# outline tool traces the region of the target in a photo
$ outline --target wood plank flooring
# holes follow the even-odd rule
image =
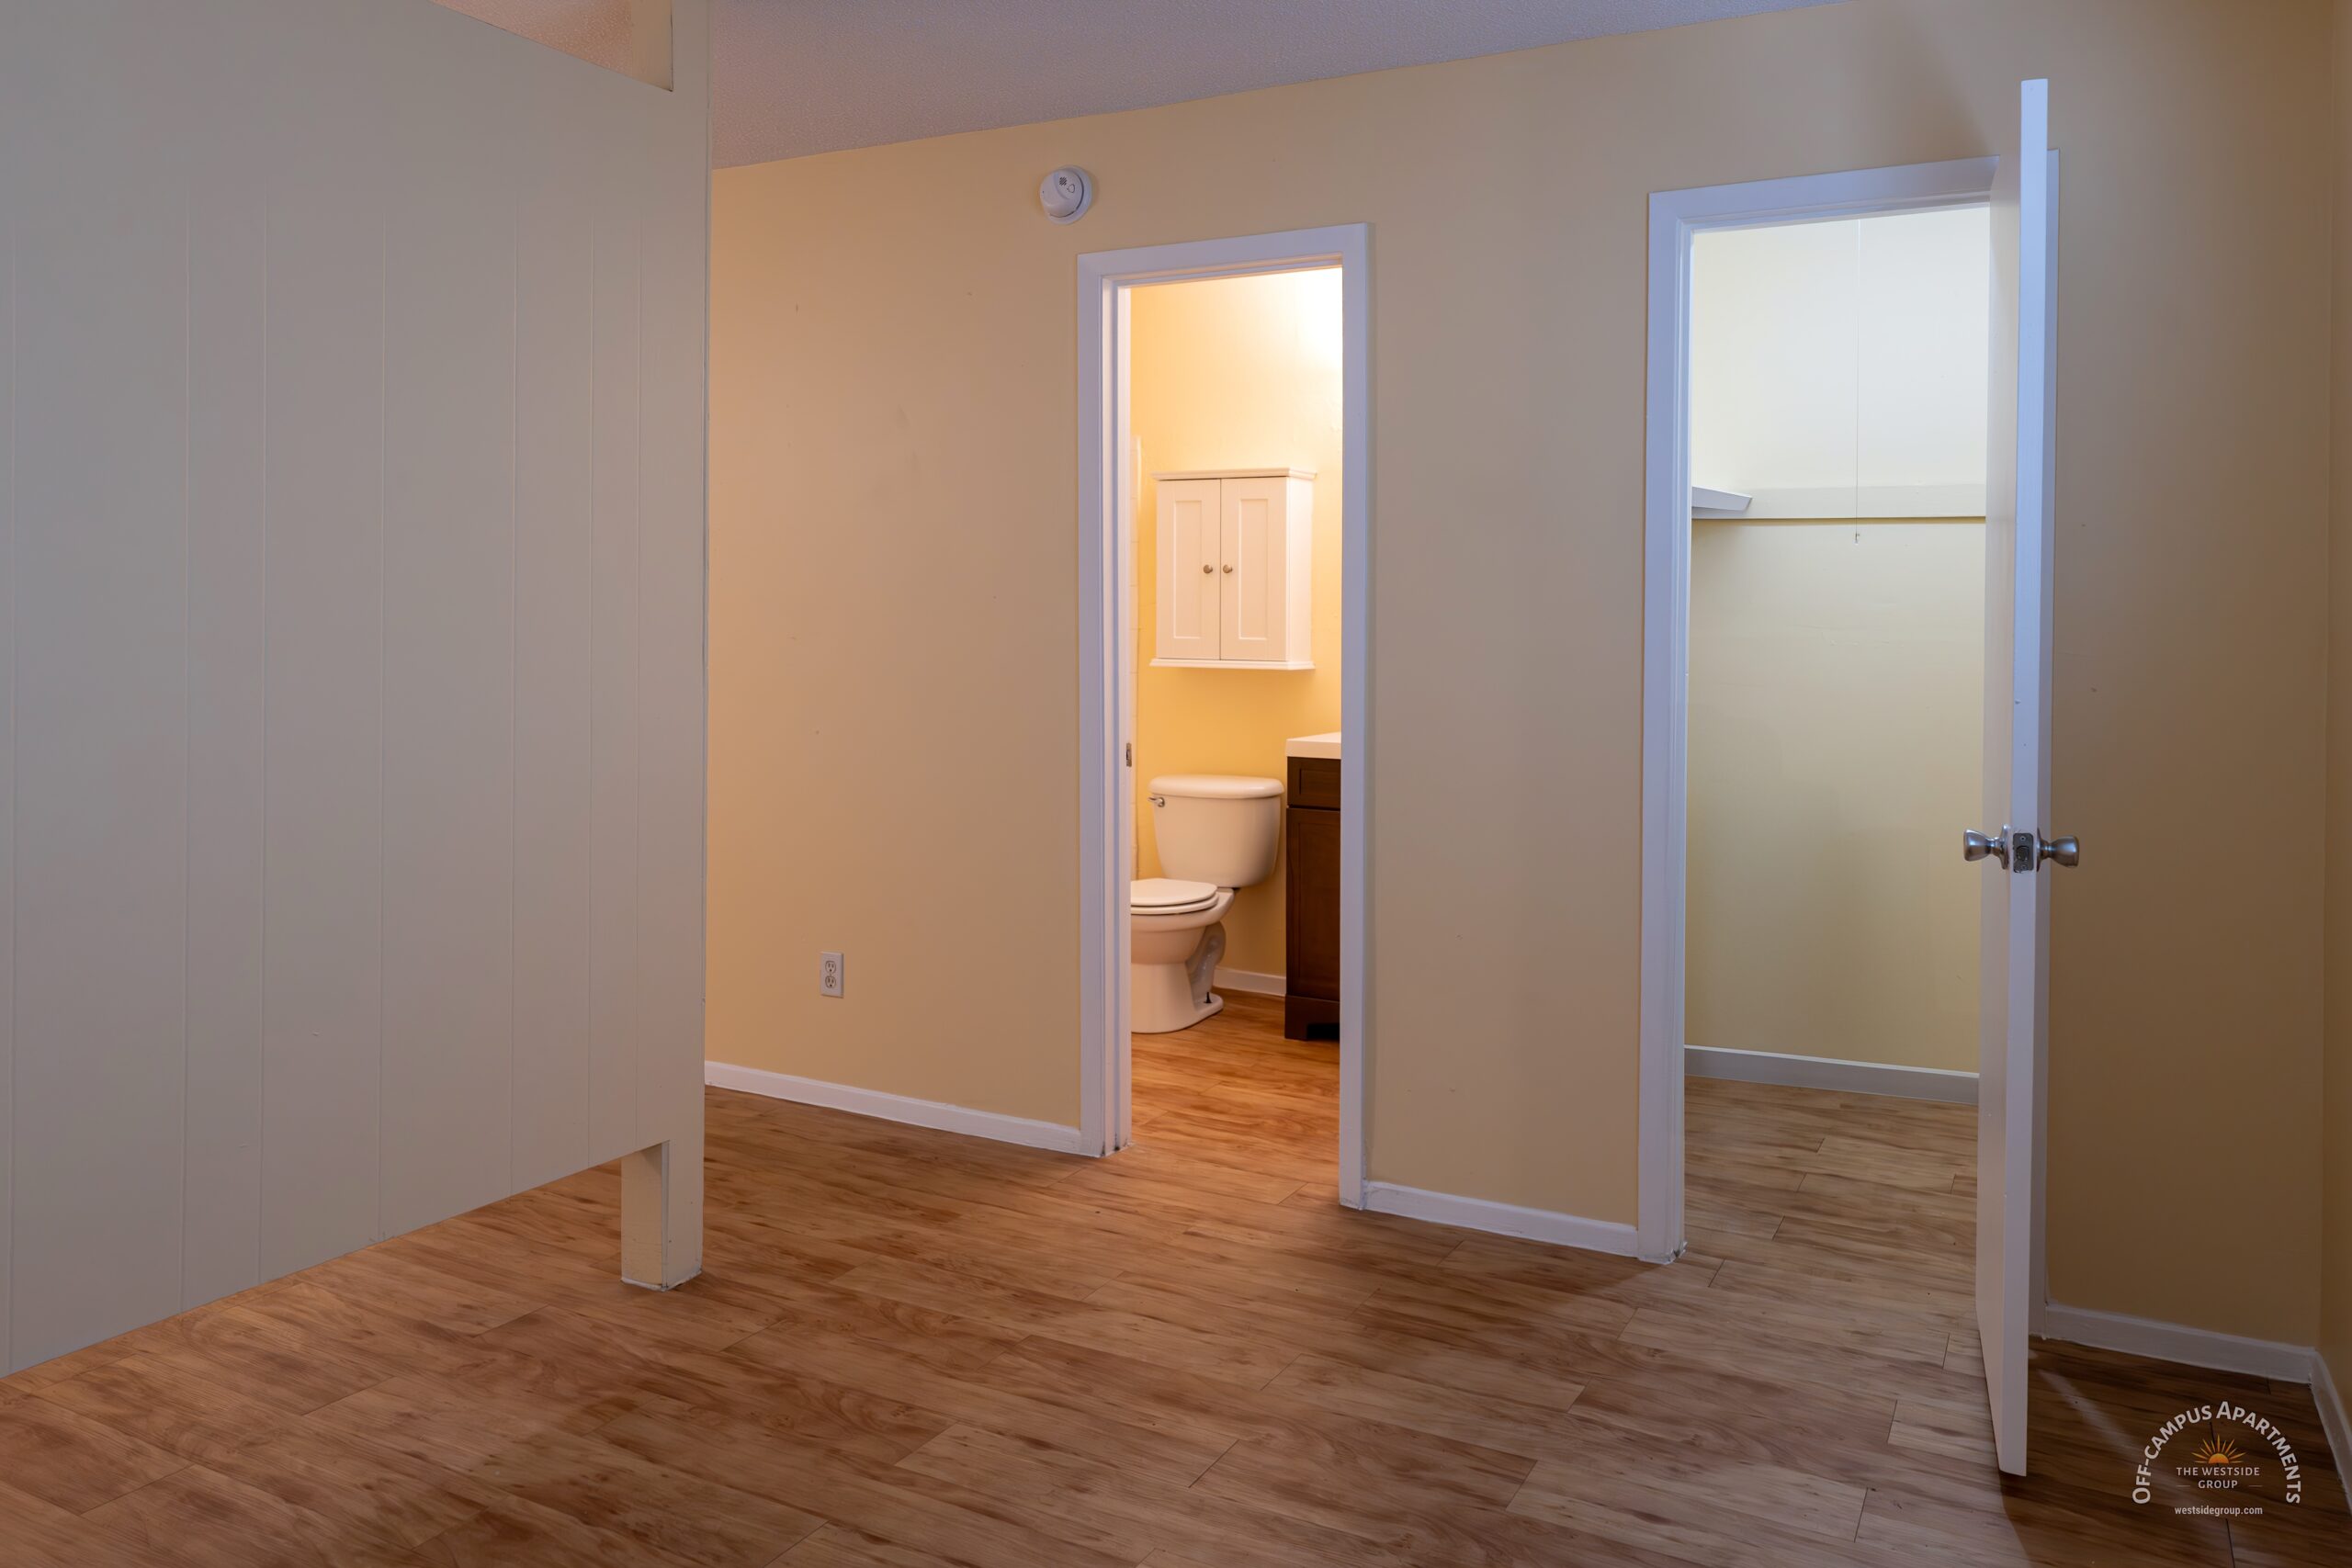
[[[1281,1040],[1278,1004],[1243,996],[1195,1030],[1136,1041],[1137,1146],[1108,1162],[1077,1160],[716,1091],[710,1096],[707,1274],[667,1296],[632,1291],[616,1279],[617,1174],[593,1171],[0,1382],[0,1564],[698,1565],[702,1568],[1449,1568],[1463,1564],[2340,1564],[2352,1561],[2352,1526],[2306,1390],[2083,1350],[2036,1356],[2033,1479],[2006,1484],[1994,1471],[1970,1314],[1970,1111],[1707,1080],[1690,1084],[1692,1255],[1668,1269],[1340,1210],[1334,1204],[1335,1080],[1331,1047]],[[2154,1427],[2183,1404],[2227,1396],[2283,1426],[2305,1463],[2304,1502],[2253,1518],[2185,1517],[2128,1501],[2134,1459]]]

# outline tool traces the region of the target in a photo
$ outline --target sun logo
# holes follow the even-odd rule
[[[2233,1442],[2220,1438],[2208,1438],[2194,1451],[2193,1458],[2198,1464],[2214,1466],[2235,1465],[2243,1461],[2245,1452]]]

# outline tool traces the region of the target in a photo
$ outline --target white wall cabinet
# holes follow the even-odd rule
[[[1313,472],[1295,468],[1158,473],[1155,666],[1312,670],[1312,564]]]

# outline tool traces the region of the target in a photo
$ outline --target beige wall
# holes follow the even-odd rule
[[[2283,844],[2316,842],[2323,825],[2327,351],[2328,10],[2315,0],[2249,6],[2178,0],[1856,0],[1851,3],[1157,108],[720,172],[715,227],[710,1050],[715,1056],[1067,1122],[1077,1100],[1077,577],[1074,255],[1084,251],[1326,223],[1372,224],[1374,365],[1368,1168],[1377,1179],[1624,1222],[1635,1214],[1643,402],[1647,194],[1692,185],[1981,154],[2001,144],[2021,76],[2051,75],[2063,152],[2054,799],[2087,856],[2057,894],[2051,946],[2050,1285],[2064,1302],[2308,1344],[2317,1326],[2321,873],[2313,856],[2185,852],[2183,831],[2256,826]],[[1038,174],[1066,161],[1091,168],[1101,195],[1081,224],[1057,228],[1035,210]],[[2260,1193],[2215,1192],[2192,1148],[2265,1150]],[[820,945],[851,952],[849,999],[820,1004],[809,972]]]
[[[1147,288],[1131,293],[1131,422],[1141,479],[1135,558],[1138,564],[1136,764],[1137,875],[1160,875],[1148,782],[1160,773],[1215,773],[1286,778],[1285,740],[1340,729],[1341,687],[1340,274],[1329,269]],[[1263,671],[1152,668],[1156,634],[1156,471],[1283,465],[1314,470],[1313,671]],[[1265,975],[1283,974],[1284,865],[1269,881],[1238,893],[1227,916],[1225,967]]]
[[[1982,522],[1700,522],[1693,527],[1689,703],[1689,827],[1685,1043],[1972,1072],[1977,1064],[1979,874],[1953,852],[1959,828],[1977,816],[1983,793],[1984,532]]]
[[[707,5],[680,0],[678,90],[662,94],[421,0],[125,0],[104,6],[0,6],[0,1371],[12,1370],[647,1145],[672,1142],[671,1265],[698,1258],[701,1217]]]
[[[2352,1399],[2352,0],[2335,0],[2333,46],[2335,123],[2333,360],[2333,490],[2331,516],[2326,857],[2326,1020],[2322,1110],[2324,1147],[2322,1313],[2318,1343],[2338,1388]],[[2339,1468],[2352,1456],[2337,1454]]]

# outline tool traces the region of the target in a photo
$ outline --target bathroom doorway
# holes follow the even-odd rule
[[[1128,1146],[1164,1112],[1167,1140],[1249,1139],[1253,1122],[1295,1166],[1314,1147],[1315,1184],[1334,1183],[1340,1202],[1361,1206],[1363,986],[1366,575],[1369,510],[1366,232],[1355,226],[1100,254],[1080,257],[1081,640],[1081,1146],[1105,1156]]]

